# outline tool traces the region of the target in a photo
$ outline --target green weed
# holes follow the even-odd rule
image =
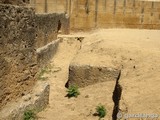
[[[68,92],[67,97],[71,98],[72,97],[78,97],[76,96],[80,95],[80,93],[77,86],[72,85],[70,86],[69,87],[67,91]]]
[[[32,110],[26,110],[24,113],[24,119],[22,120],[36,120],[36,115],[34,111]]]
[[[97,115],[99,116],[99,119],[104,118],[106,115],[106,110],[104,106],[102,105],[98,105],[96,108]]]

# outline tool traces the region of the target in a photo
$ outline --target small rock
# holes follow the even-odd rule
[[[53,70],[53,72],[57,72],[61,71],[61,68],[59,67],[55,67]]]
[[[25,101],[29,101],[31,99],[31,95],[29,94],[25,96],[24,95],[22,99]]]
[[[40,96],[40,93],[36,93],[35,96],[38,97]]]
[[[89,98],[89,95],[86,95],[85,98]]]

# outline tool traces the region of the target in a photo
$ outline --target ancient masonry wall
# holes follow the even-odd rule
[[[0,109],[9,102],[14,100],[25,95],[31,91],[35,83],[36,79],[36,74],[41,67],[47,64],[49,60],[53,57],[58,46],[59,41],[61,41],[57,39],[57,34],[58,30],[64,33],[68,33],[68,27],[69,25],[68,18],[66,18],[65,14],[36,14],[33,8],[26,7],[22,6],[20,7],[7,4],[0,4]],[[61,28],[58,27],[61,21]]]
[[[154,29],[160,29],[160,2],[132,0],[81,0],[79,1],[75,1],[73,4],[71,14],[71,29],[89,29],[97,27],[104,28],[135,28]]]
[[[160,29],[160,1],[154,1],[148,0],[150,1],[136,0],[41,0],[35,1],[37,0],[31,0],[30,4],[36,8],[36,12],[39,13],[64,12],[70,15],[70,26],[71,30],[90,30],[93,28],[130,28],[151,29]]]
[[[35,18],[34,20],[35,15],[33,9],[31,8],[21,7],[9,5],[2,5],[1,3],[0,8],[0,108],[1,108],[8,102],[12,100],[22,96],[28,93],[31,89],[35,82],[34,76],[35,76],[37,69],[37,61],[35,47]]]
[[[36,11],[36,13],[63,13],[68,11],[69,9],[69,0],[30,0],[30,6],[34,7]]]
[[[65,34],[69,33],[69,21],[66,17],[64,13],[59,14],[57,13],[51,13],[49,14],[36,14],[35,20],[36,22],[36,48],[39,48],[45,45],[46,45],[54,40],[58,39],[57,38],[58,32],[61,31],[61,33]]]
[[[0,3],[3,4],[7,4],[18,5],[22,5],[23,6],[31,2],[29,1],[31,0],[0,0]]]
[[[60,39],[57,39],[57,36],[60,31],[62,35],[63,34],[68,34],[69,32],[69,20],[65,15],[64,13],[52,13],[48,14],[36,14],[35,18],[36,26],[36,41],[37,59],[38,63],[41,67],[48,63],[49,61],[54,55],[55,54],[58,47],[58,45],[60,41]]]

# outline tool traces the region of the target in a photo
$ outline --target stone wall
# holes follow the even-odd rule
[[[34,85],[36,77],[35,76],[36,74],[42,66],[46,65],[56,52],[60,40],[57,39],[58,32],[67,33],[69,32],[69,20],[65,14],[35,14],[34,8],[19,6],[15,6],[7,4],[0,4],[0,109],[8,102],[9,102],[25,95],[31,91]]]
[[[53,13],[51,14],[36,14],[35,20],[36,22],[36,47],[39,48],[45,45],[46,45],[54,40],[58,39],[57,38],[58,32],[60,31],[64,34],[70,33],[69,32],[69,20],[65,15],[64,13],[59,14],[57,13]]]
[[[160,2],[153,1],[149,1],[129,0],[82,0],[78,1],[74,1],[73,4],[71,14],[71,29],[78,29],[80,30],[85,29],[89,29],[97,27],[98,28],[134,28],[153,29],[160,29]]]
[[[36,14],[35,20],[36,22],[36,41],[37,59],[38,63],[40,67],[42,67],[46,65],[52,59],[56,52],[60,41],[60,39],[57,39],[57,35],[60,33],[64,34],[68,34],[69,32],[69,20],[64,13],[54,13],[50,14]]]
[[[39,0],[38,2],[34,0],[32,0],[31,5],[32,5],[36,8],[36,12],[39,13],[64,12],[70,15],[70,26],[71,30],[90,30],[96,28],[129,28],[150,29],[160,29],[160,0],[148,0],[150,1],[144,0],[46,0]]]
[[[30,5],[33,7],[35,7],[36,13],[63,13],[68,11],[69,9],[69,0],[30,0]]]
[[[8,102],[16,99],[19,97],[23,96],[28,93],[31,89],[35,82],[35,81],[34,77],[37,71],[37,60],[35,46],[35,14],[33,9],[31,8],[21,7],[9,5],[2,5],[1,3],[0,8],[0,109]]]
[[[24,5],[29,4],[29,0],[0,0],[1,5],[2,4],[6,4],[19,5]]]

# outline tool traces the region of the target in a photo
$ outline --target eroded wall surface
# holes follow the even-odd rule
[[[105,28],[118,28],[116,27],[125,28],[136,28],[155,29],[160,29],[160,2],[153,1],[149,1],[129,0],[76,0],[78,1],[74,1],[72,8],[71,15],[71,28],[74,29],[88,29],[96,27]]]
[[[11,101],[23,96],[31,91],[34,85],[36,77],[36,73],[40,70],[42,66],[46,65],[50,59],[51,59],[55,53],[58,46],[59,41],[57,41],[57,36],[58,32],[67,33],[69,32],[69,20],[64,13],[58,14],[36,14],[33,8],[21,6],[15,6],[7,4],[0,4],[0,109],[7,103]]]
[[[64,12],[70,15],[70,26],[71,30],[88,30],[96,28],[130,28],[151,29],[160,29],[160,1],[156,0],[157,1],[150,1],[152,0],[147,1],[139,0],[39,0],[38,2],[34,0],[32,0],[32,4],[35,8],[36,6],[36,12],[46,13],[57,12]]]
[[[37,55],[37,60],[40,67],[42,67],[46,65],[53,57],[56,53],[60,40],[61,39],[57,39],[57,35],[60,33],[64,34],[68,34],[69,32],[69,20],[64,13],[52,13],[48,14],[36,14],[35,20],[36,22],[36,43]]]
[[[45,45],[46,45],[54,40],[58,39],[57,38],[58,32],[60,32],[60,31],[64,34],[68,34],[69,32],[69,20],[65,15],[64,13],[52,13],[48,14],[36,14],[35,20],[36,22],[36,47],[39,48]]]
[[[69,9],[69,0],[30,0],[30,6],[34,7],[36,11],[36,13],[63,13],[68,11]]]
[[[19,5],[25,5],[31,3],[29,1],[31,0],[0,0],[1,5],[2,4],[6,4]]]
[[[37,61],[35,47],[35,14],[33,10],[34,9],[23,7],[14,6],[8,5],[2,5],[1,3],[0,8],[0,109],[8,102],[24,95],[28,93],[31,89],[34,84],[35,80],[34,77],[37,71]]]

